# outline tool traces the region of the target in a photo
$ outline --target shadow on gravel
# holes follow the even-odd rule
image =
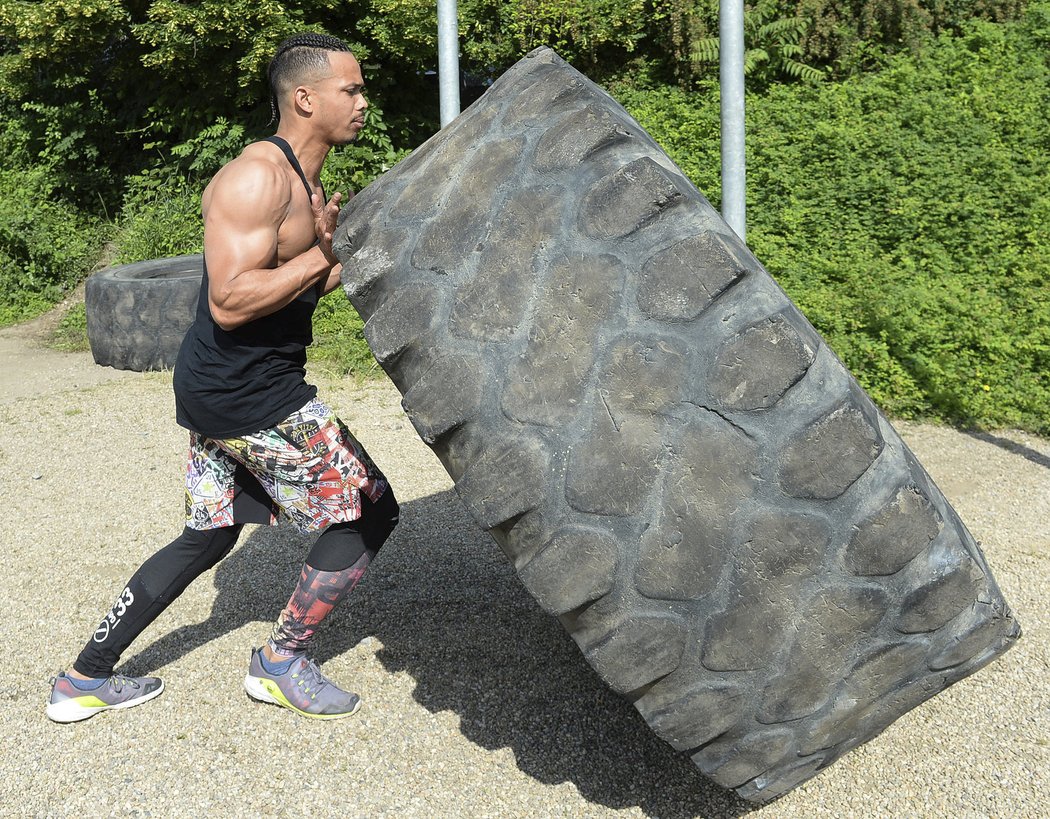
[[[1031,462],[1044,467],[1050,469],[1050,458],[1038,451],[1004,437],[981,431],[963,430],[963,433],[977,440],[992,444],[1004,450],[1020,456]]]
[[[703,777],[689,760],[654,735],[634,709],[600,681],[556,619],[545,615],[524,589],[495,543],[473,523],[452,491],[402,504],[401,524],[355,591],[332,616],[319,636],[316,656],[321,663],[347,652],[370,635],[383,644],[376,657],[392,672],[405,671],[416,681],[415,699],[431,712],[457,712],[463,736],[486,749],[511,748],[521,771],[546,784],[572,783],[586,800],[613,808],[636,806],[654,817],[738,817],[754,807]],[[210,618],[160,637],[127,662],[126,673],[146,674],[249,622],[267,623],[279,612],[289,594],[311,540],[284,526],[253,531],[215,571],[216,598]],[[260,640],[267,626],[259,625]]]

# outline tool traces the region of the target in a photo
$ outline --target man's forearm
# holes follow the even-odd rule
[[[338,263],[332,267],[324,288],[324,294],[329,293],[341,285],[341,276],[342,264]]]
[[[230,330],[278,310],[290,303],[301,294],[322,281],[329,288],[334,264],[317,245],[310,249],[275,268],[264,268],[247,270],[224,279],[223,283],[210,286],[210,305],[214,321],[224,330]]]

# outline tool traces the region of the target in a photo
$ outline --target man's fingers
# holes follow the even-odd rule
[[[330,198],[328,204],[324,208],[314,207],[315,217],[320,221],[322,220],[329,223],[333,223],[337,220],[342,197],[341,193],[337,192]],[[314,193],[312,200],[316,198],[319,204],[320,198]]]
[[[342,194],[336,191],[330,199],[327,206],[327,209],[332,212],[337,213],[339,209],[342,198]]]
[[[311,207],[318,213],[322,212],[324,203],[322,197],[314,192],[311,196]],[[335,192],[325,207],[338,209],[342,199],[342,192]]]
[[[311,207],[314,213],[316,234],[323,245],[330,246],[333,238],[334,228],[337,222],[342,196],[341,192],[335,192],[326,205],[317,193],[311,194]]]

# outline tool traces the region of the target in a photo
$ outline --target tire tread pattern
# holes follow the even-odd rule
[[[174,366],[182,340],[195,317],[203,272],[203,256],[196,254],[147,261],[107,268],[88,277],[85,290],[85,304],[89,342],[94,361],[100,365],[135,371],[170,369]]]
[[[538,49],[505,73],[476,104],[344,208],[335,243],[348,296],[366,321],[366,336],[421,436],[437,453],[478,524],[493,534],[540,605],[560,619],[603,680],[631,700],[653,729],[717,782],[756,802],[774,798],[804,781],[920,703],[1000,655],[1021,633],[974,539],[890,425],[794,305],[704,198],[621,107],[548,49]]]

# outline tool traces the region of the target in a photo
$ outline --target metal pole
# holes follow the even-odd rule
[[[745,168],[744,40],[743,0],[722,0],[719,6],[721,131],[722,191],[722,216],[742,241],[746,241]]]
[[[460,112],[460,80],[459,65],[458,18],[457,0],[438,0],[437,6],[438,24],[438,60],[440,115],[441,126],[443,127],[453,120]]]

